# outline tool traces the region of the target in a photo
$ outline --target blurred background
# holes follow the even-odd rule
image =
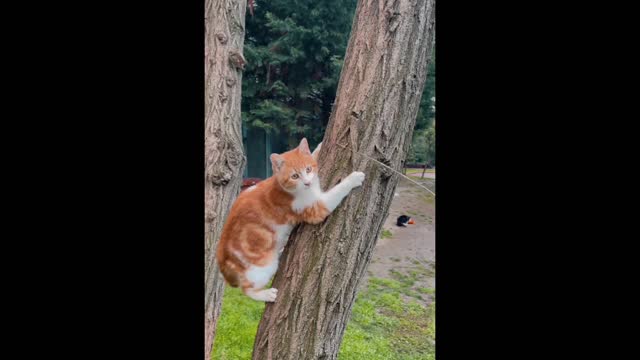
[[[283,0],[250,2],[246,22],[244,55],[248,63],[243,75],[242,94],[242,112],[243,142],[247,159],[244,177],[262,179],[271,176],[270,153],[283,153],[297,146],[302,137],[306,137],[312,149],[322,140],[330,115],[336,92],[356,5],[356,0],[303,0],[299,1]],[[408,167],[420,168],[424,165],[431,169],[435,164],[435,58],[431,62],[415,127],[412,144],[407,160]]]

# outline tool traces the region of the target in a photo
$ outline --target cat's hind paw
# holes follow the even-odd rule
[[[275,288],[269,288],[271,289],[266,289],[261,292],[262,294],[262,296],[265,302],[274,302],[276,299],[278,290]]]

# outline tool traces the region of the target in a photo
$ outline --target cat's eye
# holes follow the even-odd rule
[[[295,174],[294,174],[290,177],[293,179],[298,179],[299,175],[297,173]]]
[[[312,169],[311,167],[307,167],[306,170],[307,173],[310,173]]]

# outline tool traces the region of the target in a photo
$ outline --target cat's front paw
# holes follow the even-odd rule
[[[349,176],[349,181],[353,188],[358,187],[362,185],[365,178],[365,174],[362,172],[352,172]]]

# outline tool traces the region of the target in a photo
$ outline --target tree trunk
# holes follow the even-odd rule
[[[363,186],[354,190],[324,223],[319,225],[302,225],[295,229],[283,254],[278,271],[273,281],[273,287],[279,289],[276,303],[267,304],[257,332],[253,355],[253,360],[276,359],[336,359],[360,280],[364,274],[386,217],[400,176],[354,151],[361,152],[401,172],[409,148],[424,85],[435,32],[435,0],[401,0],[379,1],[359,0],[337,94],[335,106],[328,124],[319,158],[319,173],[323,190],[330,188],[354,170],[367,174]]]
[[[242,0],[205,0],[205,260],[205,360],[210,360],[213,343],[224,287],[224,282],[215,260],[216,249],[223,226],[231,206],[240,191],[245,160],[243,152],[241,125],[241,84],[244,61],[242,54],[244,39],[245,12],[246,2]]]

